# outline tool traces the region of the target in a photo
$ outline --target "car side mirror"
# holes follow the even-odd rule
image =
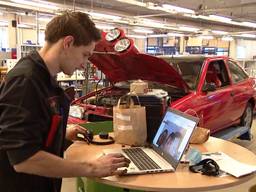
[[[203,87],[202,91],[205,92],[211,92],[216,90],[216,85],[213,83],[206,83]]]

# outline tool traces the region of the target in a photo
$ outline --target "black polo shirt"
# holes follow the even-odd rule
[[[33,175],[15,172],[13,165],[22,162],[40,150],[43,150],[62,157],[64,149],[64,139],[69,106],[69,102],[63,91],[58,85],[56,81],[50,74],[43,60],[37,52],[32,52],[31,54],[21,59],[12,70],[8,73],[6,78],[0,87],[0,191],[9,192],[56,192],[60,191],[61,183],[61,179],[55,178],[49,178]]]

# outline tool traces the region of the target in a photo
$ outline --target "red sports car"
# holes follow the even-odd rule
[[[115,31],[110,34],[104,33],[102,39],[97,45],[95,51],[90,60],[97,68],[103,72],[112,85],[106,88],[92,92],[76,100],[72,104],[71,115],[69,119],[69,123],[80,123],[85,121],[104,120],[112,119],[112,107],[116,105],[119,98],[129,92],[130,83],[139,79],[148,82],[149,88],[149,92],[140,97],[142,105],[148,106],[151,111],[147,111],[147,115],[151,112],[151,123],[156,121],[156,126],[161,120],[157,117],[161,117],[168,106],[193,115],[200,118],[199,126],[210,129],[211,134],[234,125],[239,125],[251,127],[253,118],[253,112],[255,105],[255,92],[254,88],[255,84],[254,80],[248,76],[240,66],[233,60],[223,56],[205,56],[201,55],[177,56],[163,56],[157,57],[139,53],[133,44],[132,40],[125,37],[122,32],[117,35]],[[74,108],[79,109],[81,115],[72,115]]]

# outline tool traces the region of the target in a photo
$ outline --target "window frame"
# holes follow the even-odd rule
[[[6,26],[0,26],[0,32],[2,35],[0,37],[0,49],[5,48],[9,48],[9,38],[8,27]]]
[[[235,84],[239,83],[243,81],[244,81],[249,78],[249,76],[239,64],[235,61],[231,59],[228,59],[227,61],[227,65],[228,65],[231,78],[232,83]],[[231,75],[235,73],[233,72],[232,68],[233,67],[233,69],[236,68],[236,70],[238,69],[241,71],[237,74],[242,74],[242,78],[241,78],[237,81],[234,76],[235,75]],[[234,67],[232,66],[236,66]]]

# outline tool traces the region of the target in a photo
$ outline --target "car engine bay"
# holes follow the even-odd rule
[[[79,99],[73,103],[70,109],[70,116],[78,118],[84,120],[88,120],[92,121],[91,116],[94,116],[93,121],[112,120],[113,111],[113,107],[117,105],[120,98],[123,96],[128,94],[130,90],[127,86],[115,86],[103,89],[95,92],[87,97],[87,96],[83,97]],[[159,106],[160,110],[160,114],[154,114],[157,116],[163,114],[167,106],[169,106],[171,102],[177,100],[187,94],[182,91],[174,87],[163,85],[156,83],[150,83],[149,88],[147,92],[143,94],[133,96],[135,104],[140,104],[147,108]]]

